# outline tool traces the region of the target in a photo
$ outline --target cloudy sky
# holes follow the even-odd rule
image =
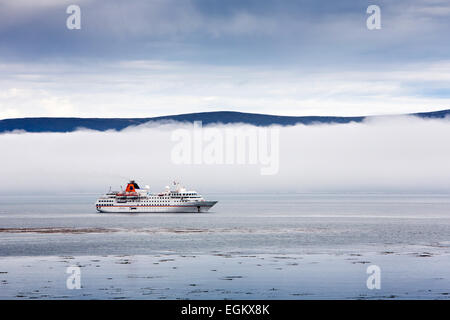
[[[312,0],[140,0],[120,1],[76,0],[0,0],[0,119],[18,117],[41,116],[116,117],[144,117],[202,111],[228,110],[289,115],[358,115],[406,113],[450,108],[450,2],[446,0],[359,0],[322,1]],[[66,7],[75,3],[81,7],[81,30],[69,30],[66,26]],[[371,3],[381,7],[381,30],[368,30],[366,26],[367,8]]]

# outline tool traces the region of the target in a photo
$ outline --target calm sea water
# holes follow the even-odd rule
[[[49,196],[0,196],[0,226],[3,230],[0,234],[0,256],[77,255],[138,254],[142,255],[168,252],[179,253],[203,253],[231,251],[261,253],[286,253],[325,252],[337,250],[387,250],[391,247],[412,246],[448,247],[450,243],[450,195],[398,195],[376,194],[347,195],[343,194],[210,194],[205,197],[220,201],[209,213],[195,214],[100,214],[95,211],[94,205],[97,195],[89,194],[73,194]],[[37,228],[46,228],[45,232],[5,232],[10,228],[32,229]],[[71,232],[82,228],[92,229],[82,233]],[[57,230],[66,229],[52,234],[52,228]]]
[[[97,195],[87,194],[46,196],[0,196],[0,299],[300,299],[410,299],[447,299],[450,295],[450,195],[322,194],[208,194],[206,198],[220,200],[210,213],[193,214],[101,214],[96,212],[94,206]],[[381,271],[382,287],[373,291],[367,287],[367,268],[370,264],[378,266]],[[78,266],[81,270],[82,290],[70,290],[66,285],[68,275],[66,271],[69,266]]]

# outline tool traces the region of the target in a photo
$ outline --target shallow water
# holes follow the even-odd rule
[[[210,213],[194,214],[100,214],[95,212],[94,203],[97,195],[81,194],[47,196],[0,196],[0,273],[2,298],[53,298],[57,297],[80,298],[242,298],[410,298],[447,298],[450,285],[450,195],[321,194],[209,194],[206,198],[220,201]],[[83,265],[83,279],[89,279],[89,284],[76,291],[65,289],[65,268],[69,265]],[[367,266],[374,263],[379,265],[384,274],[382,290],[368,290],[365,284]],[[146,291],[134,284],[132,277],[149,277],[155,270],[160,255],[173,260],[159,267],[159,277],[148,281],[149,288],[166,288],[161,291]],[[116,262],[124,254],[132,261],[124,267]],[[51,282],[59,285],[44,285],[39,276],[43,271]],[[211,270],[213,265],[220,265],[220,275]],[[111,285],[118,293],[101,289]],[[193,279],[194,283],[185,284],[181,278]],[[330,277],[326,282],[323,278],[324,274]],[[220,279],[235,275],[230,280]],[[186,255],[196,256],[189,260]]]
[[[414,255],[400,255],[392,253],[378,254],[344,254],[340,255],[320,254],[296,255],[272,255],[268,254],[244,255],[239,253],[227,254],[216,253],[209,255],[190,255],[98,256],[24,257],[13,259],[0,258],[1,268],[0,278],[1,286],[0,298],[17,299],[170,299],[394,299],[447,299],[449,294],[449,285],[448,270],[450,266],[450,258],[442,256],[431,256],[418,258]],[[382,268],[381,290],[368,290],[366,286],[367,266],[375,263]],[[79,266],[81,289],[68,290],[66,286],[67,276],[65,269],[70,266]]]

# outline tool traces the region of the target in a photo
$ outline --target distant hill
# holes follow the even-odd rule
[[[215,123],[229,124],[238,123],[243,123],[258,126],[280,125],[285,126],[300,124],[308,125],[318,123],[326,124],[339,123],[360,122],[367,118],[362,116],[356,117],[314,116],[282,116],[224,111],[208,112],[174,115],[146,118],[55,118],[51,117],[33,118],[21,118],[0,120],[0,133],[16,130],[22,130],[28,132],[71,132],[83,128],[100,131],[113,130],[119,131],[130,126],[136,126],[151,121],[161,121],[168,120],[184,122],[202,121],[203,125]],[[442,111],[408,114],[424,118],[443,118],[450,115],[450,110],[442,110]]]

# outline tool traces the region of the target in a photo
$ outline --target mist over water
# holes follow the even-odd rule
[[[192,129],[192,124],[170,123],[151,123],[118,131],[99,132],[82,130],[70,133],[10,133],[0,135],[1,164],[0,173],[2,180],[0,191],[5,194],[16,193],[104,192],[111,186],[117,190],[132,178],[144,185],[148,184],[153,192],[158,192],[175,180],[180,180],[183,184],[200,192],[421,192],[441,192],[446,193],[450,191],[450,119],[423,119],[412,117],[381,117],[368,120],[361,123],[279,127],[279,172],[273,175],[260,175],[262,164],[175,164],[170,157],[175,143],[171,139],[172,131],[181,128]],[[249,129],[249,125],[216,125],[218,129],[234,128]]]

